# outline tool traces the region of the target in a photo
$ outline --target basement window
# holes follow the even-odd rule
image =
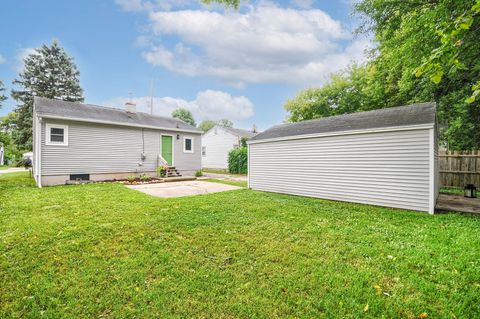
[[[52,124],[47,123],[46,126],[46,145],[68,146],[68,126],[64,125]]]
[[[192,153],[194,152],[193,145],[193,138],[189,137],[184,137],[184,141],[183,145],[184,147],[183,149],[184,153]]]
[[[86,180],[86,181],[90,180],[90,174],[71,174],[70,176],[70,180],[75,181],[77,181]]]

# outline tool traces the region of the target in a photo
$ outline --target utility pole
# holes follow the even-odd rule
[[[150,88],[150,114],[153,115],[153,111],[154,95],[154,79],[152,79],[150,85],[151,83]]]

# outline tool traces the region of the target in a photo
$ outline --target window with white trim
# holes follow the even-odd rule
[[[68,126],[66,125],[62,125],[46,123],[46,145],[68,146]]]
[[[202,156],[206,156],[206,146],[202,146]]]
[[[184,153],[193,153],[194,151],[193,142],[193,138],[189,137],[184,137],[183,149]]]

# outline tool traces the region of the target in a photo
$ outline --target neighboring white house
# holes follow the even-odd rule
[[[201,131],[194,127],[180,120],[168,117],[156,116],[136,111],[135,105],[129,103],[126,110],[121,109],[35,97],[33,115],[33,166],[34,176],[38,186],[64,184],[70,180],[101,180],[126,178],[132,175],[147,174],[155,177],[157,166],[169,166],[169,170],[179,175],[194,175],[201,167]]]
[[[439,190],[438,175],[436,116],[435,103],[424,103],[415,105],[396,107],[275,126],[256,136],[248,142],[249,152],[249,187],[258,190],[361,203],[423,211],[434,213],[435,205]]]
[[[256,135],[256,134],[249,131],[240,129],[224,127],[217,125],[202,135],[202,168],[217,168],[224,169],[228,168],[228,154],[231,150],[240,146],[241,140],[243,138],[249,139]]]

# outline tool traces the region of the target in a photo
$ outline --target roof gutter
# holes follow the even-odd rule
[[[287,136],[281,137],[263,139],[255,140],[248,140],[246,144],[255,144],[269,142],[289,140],[304,139],[322,137],[334,136],[347,135],[360,134],[375,133],[397,131],[402,131],[424,129],[430,129],[434,127],[434,123],[430,123],[428,124],[424,124],[404,126],[396,126],[380,128],[370,129],[357,130],[343,131],[322,133],[308,134]]]
[[[185,132],[197,134],[202,134],[202,131],[184,129],[174,128],[162,127],[149,125],[145,125],[130,123],[125,123],[110,121],[90,119],[79,118],[73,117],[59,116],[55,115],[41,114],[42,118],[57,119],[62,120],[77,121],[82,122],[97,123],[115,125],[131,127],[150,128],[150,129],[163,130],[179,132]]]

